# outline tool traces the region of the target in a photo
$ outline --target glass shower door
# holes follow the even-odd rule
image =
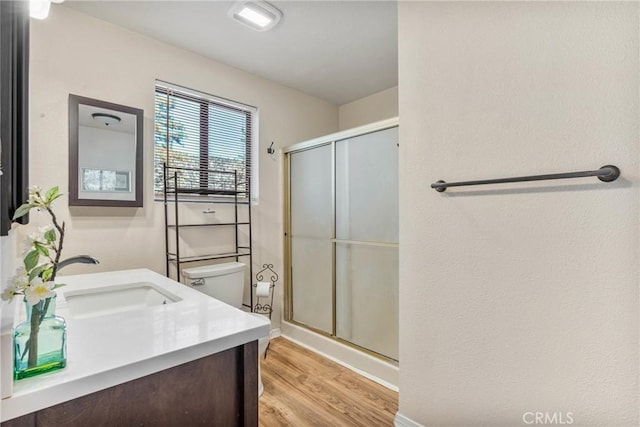
[[[393,360],[398,359],[398,127],[389,128],[340,140],[327,139],[312,146],[304,145],[288,153],[288,185],[289,193],[288,250],[289,284],[287,288],[287,319]]]
[[[290,154],[289,188],[290,218],[291,286],[292,319],[296,321],[329,334],[333,334],[333,256],[331,239],[333,235],[333,200],[332,145],[328,144]]]
[[[342,339],[398,361],[398,149],[398,128],[396,127],[335,142],[335,254],[336,336]]]

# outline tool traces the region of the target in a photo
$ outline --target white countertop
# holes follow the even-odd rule
[[[269,321],[237,309],[147,269],[130,270],[59,277],[56,282],[68,285],[58,290],[56,314],[65,318],[67,325],[67,368],[14,382],[13,396],[2,400],[1,416],[4,421],[157,372],[256,340],[269,334]],[[146,281],[153,283],[181,298],[178,302],[86,319],[74,319],[68,309],[64,295],[65,291]]]

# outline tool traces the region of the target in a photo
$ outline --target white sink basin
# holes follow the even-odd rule
[[[64,295],[69,310],[72,316],[77,319],[89,318],[102,316],[177,302],[182,299],[150,282],[137,282],[126,284],[79,290],[62,291]]]

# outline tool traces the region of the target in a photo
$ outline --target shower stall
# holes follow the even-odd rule
[[[398,119],[391,119],[294,145],[285,150],[286,181],[286,269],[285,320],[393,363],[398,360]]]

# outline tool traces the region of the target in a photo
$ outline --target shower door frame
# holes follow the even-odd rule
[[[399,243],[360,241],[337,239],[336,228],[336,142],[381,131],[399,126],[399,117],[384,120],[342,131],[302,142],[283,148],[284,160],[284,287],[284,320],[297,326],[304,328],[373,356],[394,364],[399,361],[341,338],[337,336],[336,289],[336,245],[340,243],[399,248]],[[331,236],[330,240],[331,246],[331,311],[332,327],[330,333],[293,319],[292,264],[291,239],[291,197],[290,186],[291,154],[327,145],[331,145]]]

